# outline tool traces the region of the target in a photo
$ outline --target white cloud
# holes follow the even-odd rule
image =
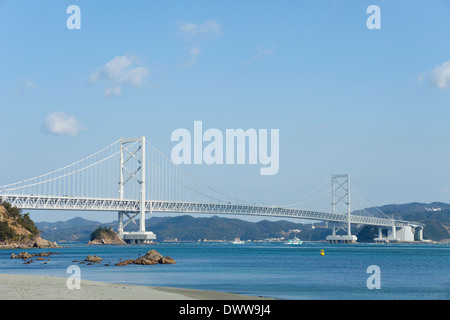
[[[190,65],[195,63],[199,54],[200,54],[201,50],[197,46],[193,46],[189,51],[190,59],[186,64],[186,65]]]
[[[258,55],[262,56],[271,55],[275,52],[275,46],[274,46],[271,48],[263,48],[259,46],[258,47]]]
[[[138,67],[128,71],[123,74],[123,78],[122,80],[123,82],[131,85],[137,87],[143,86],[145,83],[145,79],[147,79],[148,75],[148,69],[147,69],[143,67]]]
[[[23,79],[19,85],[19,86],[16,91],[15,94],[20,97],[26,97],[28,94],[30,88],[35,88],[37,85],[31,81],[27,79]]]
[[[117,86],[116,87],[110,88],[105,89],[104,94],[103,92],[103,97],[107,97],[106,98],[110,97],[117,96],[121,95],[122,91],[121,87]]]
[[[275,45],[274,45],[270,48],[264,48],[260,46],[257,47],[257,53],[251,58],[246,62],[247,64],[252,63],[263,58],[264,57],[269,56],[275,53]]]
[[[183,37],[185,41],[201,41],[211,39],[216,37],[221,34],[221,25],[214,19],[210,19],[203,23],[204,24],[188,23],[182,22],[179,28],[179,32]]]
[[[96,72],[92,73],[89,77],[89,81],[90,83],[94,83],[100,80],[100,76],[99,72]]]
[[[450,87],[450,60],[432,70],[430,74],[430,81],[433,85],[442,90],[449,89]]]
[[[105,64],[101,71],[92,73],[89,77],[89,81],[92,83],[96,83],[100,81],[108,82],[116,87],[110,89],[106,89],[104,93],[105,98],[115,95],[120,95],[122,92],[122,85],[129,85],[135,87],[140,87],[144,86],[148,77],[148,69],[142,66],[132,67],[136,60],[131,58],[128,56],[117,56]]]
[[[44,123],[44,130],[47,132],[58,135],[65,135],[76,136],[80,130],[84,130],[87,128],[82,127],[77,119],[73,116],[71,116],[63,112],[56,112],[48,115]]]
[[[27,79],[26,80],[25,78],[24,83],[27,87],[32,87],[30,88],[36,87],[36,84]]]
[[[211,40],[221,35],[222,31],[221,32],[222,26],[215,19],[211,19],[206,21],[202,24],[197,24],[192,22],[186,23],[181,21],[178,31],[184,41],[189,44],[188,51],[190,59],[184,64],[187,66],[194,64],[196,62],[201,50],[199,47],[199,43],[204,41]]]

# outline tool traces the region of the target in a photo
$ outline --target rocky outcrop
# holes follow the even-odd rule
[[[173,258],[169,257],[162,257],[159,263],[164,264],[175,264],[176,262]]]
[[[34,242],[32,246],[34,248],[58,248],[62,247],[60,246],[55,242],[52,242],[38,237],[32,241],[34,241]]]
[[[125,260],[115,264],[115,266],[124,266],[130,264],[148,265],[161,264],[174,264],[176,263],[174,259],[170,257],[165,257],[163,256],[155,250],[149,250],[145,255],[134,260],[132,259]]]
[[[22,252],[17,255],[13,253],[11,255],[11,259],[24,259],[24,260],[32,258],[32,255],[26,252]]]
[[[164,257],[155,250],[149,250],[144,256],[140,257],[133,262],[136,264],[147,265],[151,265],[159,263],[159,261]]]
[[[132,259],[127,259],[129,260],[124,260],[119,262],[114,265],[117,266],[124,266],[129,264],[133,264],[134,262],[134,260]]]
[[[40,237],[40,232],[36,227],[34,223],[31,219],[28,214],[23,214],[21,210],[10,205],[9,203],[4,202],[0,204],[0,249],[32,248],[61,248],[56,242],[51,242]]]
[[[101,227],[95,230],[91,235],[91,239],[88,243],[88,245],[108,245],[106,244],[113,245],[121,245],[126,244],[124,240],[120,238],[118,234],[113,231],[109,228],[105,228]]]
[[[60,248],[62,247],[55,242],[52,242],[41,238],[37,236],[30,239],[24,240],[16,240],[18,241],[10,240],[0,242],[0,249],[18,249],[39,248],[43,249],[54,248]]]
[[[95,255],[91,256],[92,255],[88,255],[86,259],[83,261],[94,263],[99,263],[104,259],[102,258],[101,258]]]
[[[88,242],[88,245],[110,245],[112,244],[117,245],[121,245],[126,244],[123,240],[119,238],[118,240],[104,239],[98,239],[92,240]]]
[[[26,262],[27,264],[31,263],[33,261],[32,258],[35,257],[39,257],[35,260],[45,260],[45,259],[41,257],[47,257],[53,254],[57,254],[59,253],[51,252],[42,252],[34,254],[31,254],[25,251],[23,252],[22,252],[17,255],[13,253],[11,255],[11,259],[23,259],[25,264]],[[49,260],[51,259],[46,259]]]

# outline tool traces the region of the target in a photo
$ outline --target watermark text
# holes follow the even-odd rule
[[[172,149],[171,156],[171,160],[176,164],[216,164],[220,165],[245,164],[255,165],[259,163],[261,165],[260,172],[261,175],[274,175],[278,173],[279,167],[279,129],[271,129],[269,134],[269,130],[265,129],[261,129],[257,130],[252,128],[244,131],[243,129],[226,129],[225,134],[220,130],[215,128],[210,128],[203,132],[203,126],[202,121],[194,121],[193,135],[189,130],[182,128],[174,130],[171,135],[171,141],[178,142]],[[270,139],[270,153],[269,150],[269,137]],[[203,142],[207,142],[206,146]]]

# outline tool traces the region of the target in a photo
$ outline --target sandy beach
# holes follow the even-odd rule
[[[256,297],[211,291],[207,291],[177,288],[143,286],[106,283],[93,281],[81,280],[81,284],[80,289],[68,289],[66,284],[67,278],[63,278],[46,276],[38,276],[7,274],[0,274],[0,300],[242,300],[265,299],[260,297]]]

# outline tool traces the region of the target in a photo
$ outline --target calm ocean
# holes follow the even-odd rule
[[[70,276],[66,272],[68,266],[79,264],[72,260],[82,261],[89,255],[97,255],[103,258],[103,263],[92,265],[81,265],[81,279],[117,283],[188,288],[221,291],[241,294],[272,297],[280,299],[403,299],[450,299],[450,244],[346,244],[304,243],[300,245],[289,245],[281,243],[250,243],[242,244],[220,243],[161,243],[156,245],[92,246],[77,244],[66,245],[62,249],[0,250],[0,273],[11,274],[45,275],[63,277]],[[140,265],[114,266],[120,259],[134,259],[154,248],[163,255],[173,257],[178,263],[174,265],[160,265],[144,266]],[[46,264],[41,260],[25,265],[21,259],[10,259],[11,253],[18,253],[24,251],[35,253],[46,250],[60,253],[50,256]],[[367,289],[367,279],[372,275],[367,272],[367,268],[373,264],[380,268],[380,289]],[[326,252],[323,256],[319,253],[322,249]]]

